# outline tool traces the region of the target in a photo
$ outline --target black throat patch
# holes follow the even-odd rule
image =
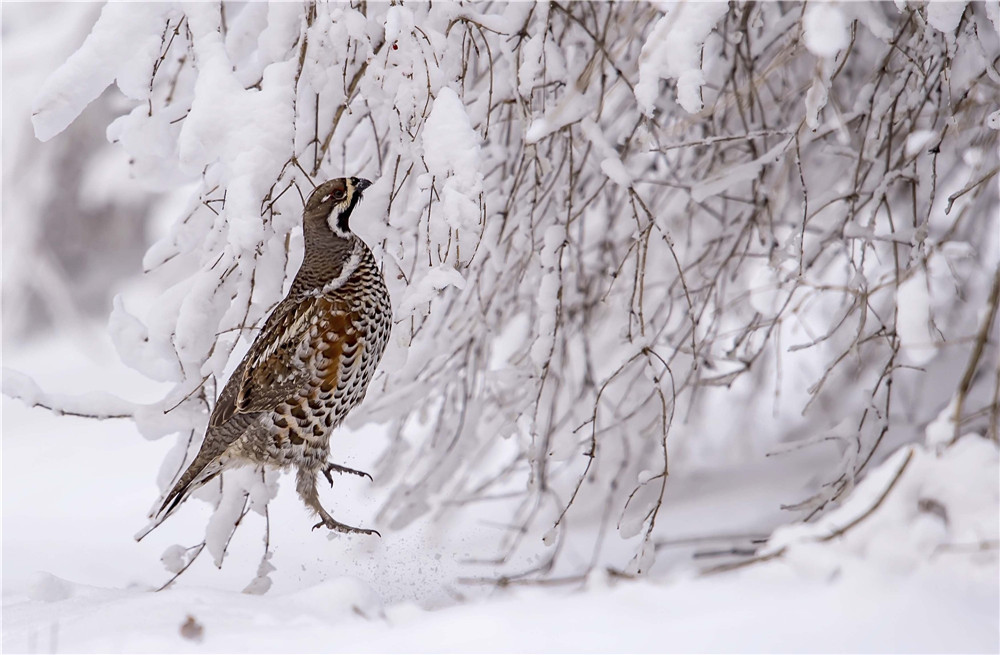
[[[360,200],[361,194],[356,192],[353,195],[351,202],[345,210],[338,215],[337,220],[338,228],[344,233],[350,233],[349,219],[355,207]]]

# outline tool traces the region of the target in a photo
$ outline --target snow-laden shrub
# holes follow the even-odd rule
[[[147,238],[148,223],[135,218],[145,213],[151,203],[151,195],[139,186],[120,183],[127,178],[127,155],[105,140],[104,128],[122,109],[119,93],[113,88],[102,94],[55,140],[41,147],[32,130],[30,108],[40,81],[59,66],[82,43],[100,12],[100,5],[82,2],[55,12],[43,4],[27,4],[3,9],[3,75],[2,206],[3,326],[5,348],[36,335],[53,326],[77,323],[84,317],[105,319],[113,288],[123,276],[137,270]],[[43,20],[45,24],[44,38],[32,27]]]
[[[376,180],[353,223],[380,259],[396,309],[391,343],[364,405],[350,419],[392,427],[376,477],[389,484],[377,523],[383,531],[418,521],[456,520],[455,506],[492,499],[498,521],[511,526],[496,556],[509,563],[518,551],[543,554],[532,568],[510,568],[509,576],[577,575],[599,564],[638,574],[652,566],[669,467],[745,462],[784,443],[840,448],[836,467],[817,471],[815,494],[793,506],[787,520],[812,519],[851,490],[856,478],[949,407],[953,437],[975,430],[997,439],[996,335],[990,331],[1000,292],[997,231],[998,19],[995,6],[859,4],[352,3],[108,4],[86,42],[47,82],[33,113],[37,137],[54,138],[113,82],[135,107],[108,126],[108,138],[129,153],[134,176],[167,185],[195,184],[188,207],[145,256],[145,267],[175,281],[146,316],[134,316],[116,301],[109,328],[125,363],[174,387],[160,402],[134,411],[137,426],[149,438],[180,435],[159,482],[166,487],[196,450],[215,393],[294,274],[301,257],[300,211],[313,182],[347,174]],[[631,556],[604,555],[614,534],[630,541]],[[236,499],[260,477],[242,475],[225,492]],[[560,558],[568,543],[593,557]],[[220,504],[231,523],[233,503]]]

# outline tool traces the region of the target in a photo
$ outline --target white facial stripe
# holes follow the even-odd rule
[[[338,224],[339,215],[349,207],[349,201],[345,200],[345,201],[334,206],[327,218],[327,224],[330,230],[337,235],[346,238],[350,236],[350,234],[341,230]]]
[[[343,201],[334,205],[330,213],[327,218],[327,224],[330,230],[335,234],[344,238],[350,237],[350,234],[341,230],[337,224],[337,220],[340,214],[347,210],[350,205],[350,201],[353,195],[354,185],[348,182]],[[331,193],[324,197],[322,201],[325,202],[334,195]]]

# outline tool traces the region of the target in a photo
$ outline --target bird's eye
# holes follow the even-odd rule
[[[342,189],[339,189],[334,191],[332,195],[335,200],[343,200],[346,196],[346,191]]]

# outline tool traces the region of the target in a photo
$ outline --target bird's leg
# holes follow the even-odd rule
[[[329,462],[328,462],[322,470],[322,471],[332,488],[333,482],[332,472],[335,471],[342,474],[350,474],[362,477],[367,477],[370,481],[374,481],[371,475],[362,471],[353,469]]]
[[[320,516],[321,521],[312,527],[314,531],[317,527],[324,526],[331,530],[344,533],[369,534],[381,536],[376,530],[358,528],[343,524],[333,519],[320,504],[316,487],[316,481],[315,472],[301,469],[297,472],[296,490],[306,505]]]

